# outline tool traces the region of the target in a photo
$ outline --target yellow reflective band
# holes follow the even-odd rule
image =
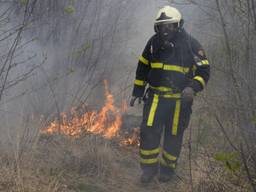
[[[177,99],[181,97],[181,94],[179,93],[165,93],[167,94],[159,95],[160,97],[169,98],[177,98]],[[166,87],[155,87],[150,85],[151,86],[148,86],[154,90],[160,91],[163,92],[172,92],[172,88]]]
[[[147,126],[152,126],[154,121],[155,114],[158,104],[159,100],[159,96],[155,94],[154,95],[154,96],[150,111],[149,118],[148,116]]]
[[[137,78],[134,82],[135,85],[141,86],[145,86],[145,81],[141,80],[137,80]]]
[[[152,89],[164,92],[167,92],[172,91],[172,88],[166,87],[155,87],[150,85],[150,89],[151,87]]]
[[[176,165],[175,163],[167,164],[164,159],[161,158],[160,160],[160,164],[164,166],[169,167],[173,169],[175,169]]]
[[[140,149],[140,153],[143,155],[150,155],[159,154],[161,150],[160,148],[155,148],[157,149],[150,150],[146,150]]]
[[[140,56],[139,61],[146,65],[150,64],[149,63],[149,61],[142,56]]]
[[[179,93],[175,94],[165,94],[160,96],[163,96],[165,98],[173,98],[177,99],[181,98],[181,94]]]
[[[201,76],[196,76],[192,79],[199,81],[203,87],[205,87],[205,83],[206,84],[204,80]]]
[[[179,100],[177,100],[176,103],[174,115],[173,122],[172,131],[172,135],[177,135],[177,131],[179,122],[180,111],[181,105],[181,101]]]
[[[173,161],[177,160],[177,157],[174,156],[170,154],[165,151],[163,151],[163,155],[169,160]]]
[[[163,68],[163,63],[151,63],[151,68]]]
[[[174,71],[184,73],[184,74],[189,72],[189,68],[183,67],[172,65],[164,65],[163,69],[166,70]]]
[[[207,60],[203,60],[200,62],[204,65],[209,65],[209,61]]]
[[[151,63],[151,68],[156,68],[160,69],[162,68],[163,70],[174,71],[182,73],[184,73],[184,74],[189,72],[189,68],[187,67],[182,67],[174,65],[168,65],[161,63]]]
[[[153,158],[151,159],[140,159],[140,163],[145,164],[153,164],[158,162],[158,158]]]

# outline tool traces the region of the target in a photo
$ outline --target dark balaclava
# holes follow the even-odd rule
[[[163,49],[169,49],[173,47],[173,41],[177,35],[179,31],[178,24],[179,23],[170,23],[164,24],[165,23],[161,24],[155,25],[155,30],[158,38],[159,44],[160,42],[160,47]]]

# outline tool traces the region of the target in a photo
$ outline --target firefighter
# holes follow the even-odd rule
[[[192,110],[191,109],[194,97],[197,93],[203,90],[209,79],[210,67],[204,51],[202,47],[198,41],[186,32],[183,26],[184,21],[181,14],[175,7],[165,6],[159,10],[154,25],[155,34],[149,40],[142,54],[139,59],[130,106],[134,106],[136,100],[144,100],[143,117],[140,129],[140,163],[142,171],[141,180],[142,183],[150,183],[159,172],[158,180],[161,182],[166,182],[170,181],[174,173],[180,153],[182,144],[182,140],[184,131],[188,126]],[[160,141],[163,134],[162,145]]]

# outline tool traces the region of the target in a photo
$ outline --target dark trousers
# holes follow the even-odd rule
[[[191,111],[192,102],[186,102],[178,97],[166,97],[155,94],[149,94],[149,96],[145,102],[143,112],[143,118],[141,126],[140,135],[140,161],[141,167],[144,172],[157,172],[160,165],[160,173],[168,174],[172,173],[175,168],[180,154],[182,143],[183,134],[189,123]],[[162,147],[159,145],[163,134],[163,143]]]

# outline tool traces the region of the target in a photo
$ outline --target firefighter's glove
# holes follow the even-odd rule
[[[189,87],[186,87],[182,92],[182,98],[183,100],[188,102],[192,102],[195,95],[195,90],[194,92],[193,88]]]
[[[140,104],[142,100],[142,97],[140,97],[132,96],[131,100],[130,101],[130,105],[131,107],[134,106],[135,101],[138,99],[138,103]]]

